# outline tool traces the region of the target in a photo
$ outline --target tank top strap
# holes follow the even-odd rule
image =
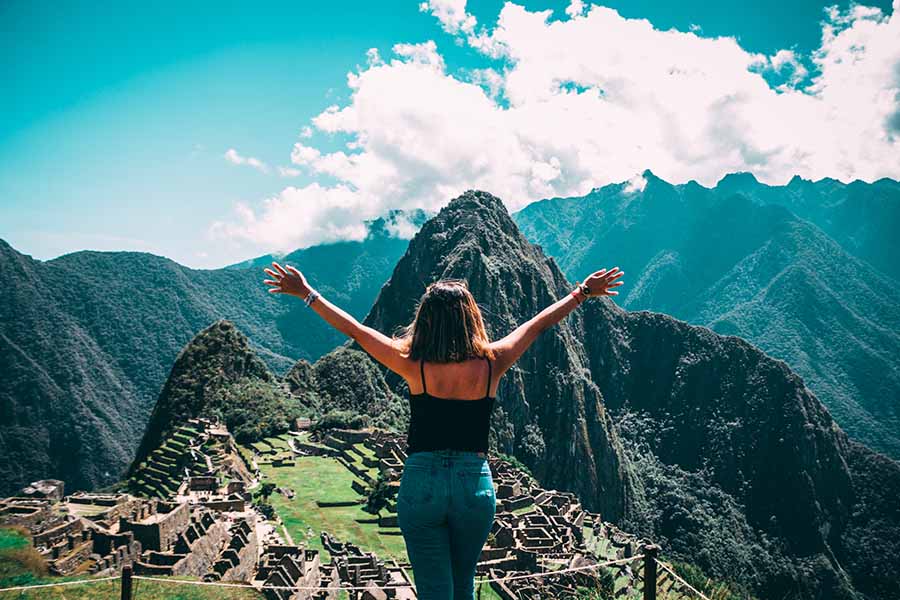
[[[487,387],[485,397],[490,396],[490,391],[492,376],[492,365],[491,360],[487,357],[485,357],[488,365],[488,374]]]
[[[427,390],[425,382],[424,369],[424,358],[423,358],[421,359],[420,360],[420,368],[421,380],[423,388],[423,393],[427,393]]]

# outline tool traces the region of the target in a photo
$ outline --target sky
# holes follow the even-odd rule
[[[540,198],[581,195],[607,183],[629,181],[630,189],[642,189],[645,168],[674,184],[694,180],[710,187],[728,172],[749,171],[768,184],[783,184],[796,174],[808,179],[900,179],[900,33],[899,0],[833,4],[790,0],[552,2],[436,0],[376,2],[35,2],[6,0],[0,7],[0,238],[41,261],[80,249],[150,251],[195,268],[216,268],[256,256],[366,235],[364,222],[397,207],[435,210],[466,189],[484,189],[500,197],[512,212]],[[414,230],[400,221],[395,234],[408,237]]]

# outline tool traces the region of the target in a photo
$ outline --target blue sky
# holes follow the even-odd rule
[[[345,121],[335,131],[314,127],[307,138],[299,132],[330,106],[357,108],[346,74],[375,69],[367,50],[377,48],[381,61],[388,62],[395,44],[422,44],[433,39],[442,77],[472,80],[472,69],[501,69],[513,59],[480,50],[450,23],[415,2],[163,3],[43,3],[8,1],[0,4],[0,66],[7,93],[0,95],[0,238],[41,260],[79,249],[121,249],[150,251],[198,268],[218,267],[270,250],[359,235],[349,215],[374,214],[392,205],[388,190],[400,190],[394,205],[435,207],[458,182],[444,178],[375,186],[336,212],[330,210],[342,181],[358,190],[408,161],[390,166],[384,147],[365,146],[380,133],[370,125],[351,131]],[[808,57],[821,45],[826,5],[813,2],[635,2],[604,2],[624,19],[647,19],[659,32],[673,28],[705,38],[730,35],[745,52],[772,57],[780,50],[791,50],[805,72],[790,84],[797,89],[809,84],[818,72]],[[627,175],[641,162],[674,178],[711,177],[731,167],[728,163],[691,173],[664,158],[638,154],[629,165],[569,163],[549,150],[531,169],[547,187],[513,188],[506,194],[517,199],[511,207],[540,196],[560,194]],[[321,157],[339,154],[362,133],[362,150],[379,166],[362,174],[291,156],[298,140]],[[469,2],[464,9],[482,27],[495,28],[501,15],[502,2]],[[526,14],[552,8],[549,20],[566,20],[568,2],[517,2]],[[324,206],[313,213],[275,210],[308,200],[317,191]],[[894,162],[855,166],[852,173],[892,173]],[[511,89],[493,97],[499,110],[522,102]],[[886,24],[891,2],[866,2],[882,10],[881,21],[864,14],[858,20]],[[764,76],[773,88],[784,83],[784,73],[770,66]],[[458,186],[488,185],[473,172],[459,175]],[[261,168],[224,159],[231,148],[241,157],[255,157]],[[828,173],[831,163],[824,158],[809,162],[810,174]],[[306,234],[285,233],[277,224],[292,219],[288,229],[308,227]],[[406,50],[405,59],[422,65],[432,60]],[[247,210],[234,212],[237,205],[250,208],[254,225],[247,225]],[[761,174],[782,177],[782,170],[760,168]],[[281,199],[270,208],[262,208],[265,198]],[[840,28],[853,28],[849,11]],[[291,169],[292,177],[280,177],[277,168]],[[737,140],[735,148],[762,141]],[[498,165],[490,177],[505,177]],[[212,223],[225,224],[211,236]]]

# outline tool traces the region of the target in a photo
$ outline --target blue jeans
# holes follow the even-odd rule
[[[473,452],[442,450],[413,453],[408,456],[404,466],[397,502],[398,523],[402,533],[412,568],[419,600],[473,600],[476,568],[483,546],[492,527],[496,508],[495,490],[487,459]]]

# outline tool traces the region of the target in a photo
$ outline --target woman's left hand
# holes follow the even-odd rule
[[[271,293],[281,293],[298,296],[305,299],[311,290],[304,276],[295,268],[289,265],[281,266],[274,261],[272,264],[275,270],[268,268],[264,268],[264,271],[274,279],[270,280],[264,280],[264,283],[272,286],[267,291]]]

